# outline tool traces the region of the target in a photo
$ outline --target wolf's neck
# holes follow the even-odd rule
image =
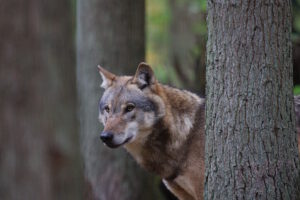
[[[177,89],[162,85],[162,90],[160,95],[162,98],[165,105],[165,116],[156,123],[144,142],[126,145],[126,148],[137,161],[141,165],[148,170],[156,173],[165,178],[172,176],[179,171],[187,156],[189,149],[188,145],[189,145],[191,139],[195,133],[194,126],[197,113],[202,104],[204,104],[204,99],[200,98],[196,95],[187,91]]]
[[[164,101],[166,104],[166,108],[165,112],[164,123],[168,128],[171,134],[171,138],[174,142],[175,147],[181,145],[180,142],[186,140],[192,129],[195,123],[195,118],[198,111],[201,106],[204,105],[205,100],[199,97],[195,94],[185,90],[181,90],[164,85],[162,85],[164,97]]]
[[[157,174],[164,178],[167,178],[172,176],[178,172],[181,164],[184,160],[184,150],[181,150],[182,148],[178,146],[175,148],[172,147],[173,139],[169,129],[163,122],[161,119],[153,128],[152,132],[148,136],[144,143],[138,143],[126,145],[126,148],[139,164],[149,171]]]
[[[195,111],[195,108],[204,103],[204,99],[191,92],[188,91],[175,88],[165,85],[160,84],[163,94],[165,103],[166,103],[171,107],[172,111],[174,111],[180,113],[190,112]]]

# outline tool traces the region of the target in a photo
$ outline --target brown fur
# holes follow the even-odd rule
[[[156,89],[152,92],[157,92],[162,98],[166,108],[165,115],[154,127],[146,142],[142,145],[138,144],[139,152],[142,155],[134,155],[137,153],[132,153],[133,157],[139,156],[143,158],[143,160],[140,164],[147,169],[158,174],[164,179],[167,186],[175,195],[182,199],[187,199],[187,196],[194,197],[189,199],[199,199],[202,195],[203,185],[204,163],[204,105],[202,100],[188,92],[183,91],[157,84]],[[185,136],[178,132],[184,124],[177,121],[184,120],[177,116],[184,116],[189,115],[195,116],[191,120],[193,125]],[[130,153],[132,148],[136,148],[135,142],[125,145],[125,147]]]
[[[118,139],[116,146],[123,145],[142,167],[161,176],[167,188],[175,194],[180,200],[203,200],[205,159],[205,132],[205,101],[199,97],[192,93],[174,88],[158,83],[155,78],[152,69],[146,63],[141,63],[134,77],[126,76],[117,76],[99,67],[100,73],[104,80],[102,86],[106,89],[100,104],[105,104],[111,108],[110,113],[105,113],[100,105],[100,117],[105,126],[104,131],[110,131],[117,137],[123,137]],[[126,113],[124,110],[129,101],[134,101],[134,99],[144,99],[139,108],[138,107],[133,111]],[[131,124],[130,128],[131,132],[127,133],[129,129],[127,124]],[[136,130],[137,134],[130,134]]]

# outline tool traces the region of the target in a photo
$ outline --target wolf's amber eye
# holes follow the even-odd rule
[[[133,104],[128,104],[125,109],[125,112],[131,112],[135,107],[135,105]]]
[[[110,111],[110,110],[109,106],[105,106],[104,109],[108,114]]]

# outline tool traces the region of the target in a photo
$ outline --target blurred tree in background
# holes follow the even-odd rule
[[[293,59],[294,77],[294,83],[295,87],[294,92],[296,94],[300,94],[300,0],[292,0],[293,17],[292,26],[292,32],[293,52]]]
[[[207,37],[206,12],[206,0],[147,0],[147,24],[146,28],[147,42],[147,61],[155,67],[155,71],[160,81],[183,88],[189,89],[201,95],[204,95],[205,81],[206,44]],[[300,0],[293,0],[293,30],[292,34],[294,66],[294,75],[295,93],[300,95]]]
[[[149,176],[146,172],[142,170],[123,148],[111,149],[103,145],[99,138],[102,127],[97,118],[98,114],[98,103],[103,91],[99,86],[102,82],[96,66],[100,64],[105,68],[114,73],[121,75],[127,74],[133,75],[139,63],[145,59],[145,33],[144,28],[145,4],[143,0],[125,0],[121,1],[115,0],[108,1],[102,0],[95,1],[89,0],[78,0],[77,33],[77,77],[79,104],[79,111],[82,153],[84,157],[86,186],[90,187],[84,199],[131,200],[145,200],[160,199],[157,182],[154,176]]]
[[[197,0],[184,1],[180,0],[169,0],[171,12],[171,20],[169,32],[170,40],[170,63],[176,72],[176,76],[180,81],[183,88],[188,89],[203,95],[205,94],[205,62],[206,58],[205,47],[207,35],[205,19],[206,21],[206,2]]]
[[[205,45],[207,36],[206,23],[206,1],[202,0],[165,0],[161,1],[157,0],[147,0],[147,30],[147,61],[153,65],[159,80],[165,83],[182,87],[193,91],[204,96],[205,93]]]
[[[73,39],[74,31],[74,14],[71,1],[64,0],[42,1],[33,0],[24,2],[19,0],[1,1],[0,12],[0,89],[1,93],[0,104],[1,113],[0,118],[0,199],[81,199],[82,174],[79,149],[79,139],[77,133],[76,111],[75,68],[75,55]]]

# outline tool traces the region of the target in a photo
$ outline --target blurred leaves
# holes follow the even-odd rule
[[[300,95],[300,85],[296,85],[294,88],[294,94],[296,95]]]
[[[146,53],[146,57],[148,62],[157,67],[159,65],[166,65],[168,56],[168,47],[169,39],[168,32],[170,21],[170,12],[168,4],[168,0],[146,0],[146,13],[147,11],[146,20],[146,44],[147,48]],[[162,75],[161,79],[162,78],[167,78]]]
[[[206,21],[206,0],[160,0],[148,0],[146,6],[147,4],[146,32],[147,36],[146,47],[146,60],[153,66],[157,76],[161,82],[182,87],[196,91],[200,88],[204,88],[204,83],[205,71],[201,70],[205,67],[205,45],[207,36]]]
[[[293,18],[293,26],[292,37],[293,41],[299,41],[300,37],[300,0],[292,0]]]

